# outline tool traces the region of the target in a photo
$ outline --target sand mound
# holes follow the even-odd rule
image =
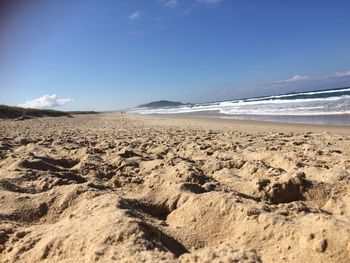
[[[225,262],[349,262],[350,258],[350,205],[350,183],[349,136],[317,133],[243,132],[190,127],[180,124],[160,125],[159,121],[109,114],[94,116],[81,116],[74,118],[37,119],[24,122],[1,121],[0,130],[0,262],[11,262]]]
[[[259,186],[259,190],[264,192],[263,195],[263,199],[268,201],[273,204],[288,203],[295,201],[305,200],[304,194],[312,184],[312,183],[305,178],[305,173],[298,173],[291,176],[287,174],[281,176],[276,178],[275,177],[272,183],[271,180],[259,180],[258,184]]]

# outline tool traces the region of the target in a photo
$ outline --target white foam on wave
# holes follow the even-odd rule
[[[319,98],[299,99],[290,100],[284,99],[273,99],[275,100],[270,99],[255,101],[246,101],[242,100],[234,101],[225,101],[220,103],[219,105],[224,107],[235,106],[240,105],[238,106],[252,105],[273,104],[286,104],[293,103],[297,104],[297,103],[318,102],[334,101],[338,100],[350,98],[350,96],[348,95],[344,95],[342,96],[323,98]]]
[[[346,89],[341,89],[329,90],[319,91],[305,92],[289,94],[281,95],[277,95],[269,96],[265,97],[253,98],[246,99],[246,101],[260,100],[272,99],[277,98],[284,98],[297,96],[308,95],[315,95],[326,94],[337,93],[346,92],[350,91],[350,88],[344,88]]]
[[[207,103],[169,108],[152,109],[146,108],[135,108],[130,112],[141,114],[176,114],[200,112],[207,111],[218,112],[222,114],[233,115],[316,115],[329,115],[350,114],[350,95],[333,96],[324,98],[314,97],[316,98],[307,98],[285,99],[285,97],[298,96],[304,94],[312,95],[315,94],[332,93],[350,91],[350,88],[346,89],[311,92],[306,92],[297,94],[265,97],[265,99],[260,98],[259,100],[249,99],[251,100],[234,100],[219,102]]]
[[[328,111],[302,111],[282,110],[280,109],[275,111],[271,110],[270,111],[266,110],[264,111],[258,110],[222,110],[218,111],[222,114],[231,115],[268,115],[287,116],[285,115],[292,116],[306,116],[313,115],[311,116],[324,115],[341,115],[350,114],[350,111],[332,111],[334,112]]]

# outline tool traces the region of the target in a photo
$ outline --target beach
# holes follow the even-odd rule
[[[0,262],[350,262],[350,127],[206,118],[186,115],[170,115],[148,116],[114,113],[105,113],[96,115],[76,115],[72,118],[64,117],[35,118],[23,121],[0,120]]]

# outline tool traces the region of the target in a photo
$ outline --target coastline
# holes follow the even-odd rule
[[[350,126],[350,88],[345,88],[338,89],[333,89],[301,92],[290,94],[273,95],[255,98],[235,99],[213,102],[207,102],[192,104],[187,104],[176,107],[169,105],[161,105],[156,102],[148,107],[141,108],[137,107],[130,110],[136,113],[147,114],[186,114],[206,117],[232,119],[238,119],[261,120],[294,123],[308,123],[328,125],[345,125]]]
[[[327,132],[337,134],[350,134],[350,126],[344,125],[330,125],[306,123],[292,123],[272,121],[250,120],[245,119],[217,118],[206,115],[196,114],[151,114],[147,115],[133,114],[128,114],[128,118],[134,118],[149,123],[160,125],[177,125],[183,127],[195,126],[206,129],[221,130],[226,130],[231,129],[239,131],[254,132],[276,132],[280,131],[287,132]]]

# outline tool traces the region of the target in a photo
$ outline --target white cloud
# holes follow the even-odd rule
[[[336,76],[339,77],[345,77],[350,76],[350,71],[345,71],[347,72],[340,72],[336,73]]]
[[[195,1],[199,3],[210,4],[216,4],[223,1],[224,0],[197,0]]]
[[[68,103],[73,101],[73,99],[67,98],[61,98],[59,97],[55,94],[51,95],[45,95],[41,97],[28,101],[27,100],[24,104],[20,104],[17,106],[27,108],[41,108],[39,109],[46,108],[53,108],[58,106],[62,106]]]
[[[141,13],[138,11],[136,11],[132,13],[127,17],[131,20],[136,20],[140,18],[141,17]]]
[[[174,8],[178,7],[180,4],[178,0],[169,0],[165,2],[164,5],[165,7]]]
[[[290,78],[283,81],[284,82],[289,82],[300,81],[310,79],[310,78],[309,76],[295,75],[294,76]]]

